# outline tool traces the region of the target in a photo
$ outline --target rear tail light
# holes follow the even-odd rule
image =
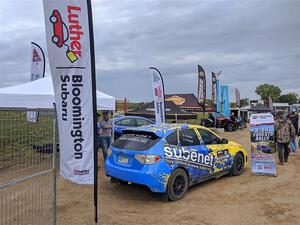
[[[145,164],[153,164],[159,162],[161,159],[161,157],[156,155],[146,155],[136,154],[135,157],[135,159],[139,161],[140,163]]]

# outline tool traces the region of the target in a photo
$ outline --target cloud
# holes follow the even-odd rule
[[[97,88],[120,99],[126,97],[131,101],[152,100],[149,66],[154,66],[160,69],[164,77],[167,93],[197,93],[197,64],[201,64],[207,73],[208,95],[210,98],[211,70],[217,71],[222,70],[221,80],[223,84],[229,85],[231,97],[234,98],[233,88],[239,88],[242,98],[256,98],[255,91],[256,86],[263,83],[270,83],[280,86],[283,92],[294,91],[300,94],[299,86],[300,80],[300,21],[298,17],[300,9],[300,1],[295,0],[257,1],[173,1],[169,0],[151,1],[135,1],[131,0],[105,1],[92,1],[95,41],[97,80]],[[1,2],[0,27],[0,66],[0,87],[16,82],[23,82],[29,79],[29,41],[35,41],[46,47],[42,1],[28,1],[18,4],[14,1]]]

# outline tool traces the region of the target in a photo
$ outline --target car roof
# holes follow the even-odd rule
[[[211,131],[212,132],[211,130],[203,126],[198,125],[184,124],[177,124],[175,123],[171,124],[167,124],[163,123],[165,124],[155,124],[142,126],[138,127],[134,127],[126,129],[126,130],[135,131],[151,132],[156,134],[159,137],[163,137],[168,135],[174,131],[174,130],[192,128],[200,128]],[[213,133],[215,134],[214,131]]]
[[[138,116],[120,116],[113,118],[113,121],[117,121],[125,119],[141,119],[153,122],[153,121],[147,118]]]

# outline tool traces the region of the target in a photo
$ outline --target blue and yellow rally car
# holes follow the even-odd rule
[[[164,124],[160,125],[151,125],[125,130],[123,135],[114,142],[113,142],[108,150],[108,156],[105,163],[105,169],[106,175],[123,182],[130,182],[148,186],[154,192],[164,193],[165,199],[174,201],[183,198],[189,186],[213,178],[217,178],[225,174],[240,175],[243,171],[244,167],[247,162],[247,152],[242,146],[234,142],[223,139],[206,127],[194,125],[178,124]]]

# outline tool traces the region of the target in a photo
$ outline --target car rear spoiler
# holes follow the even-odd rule
[[[122,132],[125,134],[132,134],[145,135],[149,136],[153,139],[161,138],[163,136],[163,133],[161,132],[155,132],[150,131],[136,130],[126,129]],[[162,133],[161,135],[160,133],[161,133]]]

